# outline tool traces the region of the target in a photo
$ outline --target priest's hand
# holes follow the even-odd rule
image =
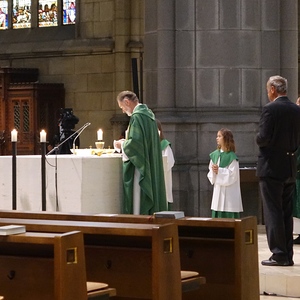
[[[125,140],[126,139],[122,139],[118,140],[114,140],[114,149],[119,152],[122,150],[122,146]]]

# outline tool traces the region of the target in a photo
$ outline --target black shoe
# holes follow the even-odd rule
[[[277,261],[270,257],[268,260],[263,260],[261,263],[262,265],[267,266],[291,266],[295,263],[287,261]]]
[[[293,244],[300,244],[300,235],[298,235],[298,237],[293,240]]]

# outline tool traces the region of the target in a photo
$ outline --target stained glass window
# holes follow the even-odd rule
[[[7,0],[5,1],[1,0],[0,3],[0,28],[1,30],[9,28],[8,27],[8,2]]]
[[[62,25],[71,25],[76,23],[76,0],[0,0],[0,31],[6,29],[13,29],[41,27],[46,27]],[[36,22],[36,16],[37,18],[37,25]]]
[[[31,26],[31,0],[13,0],[13,28],[30,28]]]
[[[43,27],[56,26],[58,25],[57,18],[57,0],[39,0],[38,17],[39,27]]]
[[[63,0],[63,24],[66,25],[71,24],[75,24],[76,18],[76,1],[74,0]]]

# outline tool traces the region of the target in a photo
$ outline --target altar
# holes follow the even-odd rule
[[[122,159],[120,154],[104,154],[100,156],[94,155],[85,156],[71,155],[52,155],[46,156],[45,168],[46,194],[46,211],[52,211],[82,213],[110,213],[114,214],[121,213],[122,189]],[[26,211],[42,211],[42,187],[41,156],[37,155],[22,155],[16,157],[16,196],[17,204],[16,209]],[[0,174],[0,209],[12,209],[12,156],[0,156],[0,163],[2,171]]]

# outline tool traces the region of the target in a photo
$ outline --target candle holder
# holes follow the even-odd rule
[[[105,142],[103,141],[97,141],[99,142],[95,142],[96,148],[99,149],[104,149]]]
[[[41,153],[42,151],[41,160],[41,183],[42,201],[42,211],[46,211],[46,172],[45,165],[46,147],[46,142],[41,142]]]
[[[17,201],[16,184],[16,161],[17,147],[17,143],[16,141],[12,141],[12,209],[15,210],[16,210],[17,206]]]

